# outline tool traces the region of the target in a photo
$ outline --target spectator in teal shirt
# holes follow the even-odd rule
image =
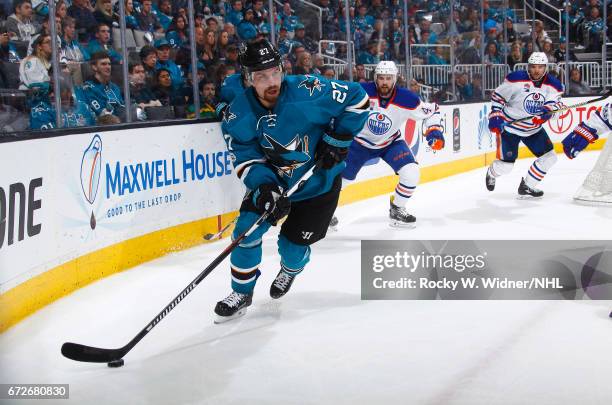
[[[95,33],[95,39],[89,42],[87,50],[90,55],[93,55],[94,53],[103,51],[107,53],[111,60],[112,64],[117,64],[122,63],[122,57],[110,44],[110,28],[107,24],[103,23],[98,23]]]

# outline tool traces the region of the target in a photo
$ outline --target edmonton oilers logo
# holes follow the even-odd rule
[[[98,192],[101,172],[102,168],[102,159],[101,155],[102,149],[102,142],[99,135],[95,135],[86,149],[83,154],[81,165],[81,171],[80,175],[82,190],[85,198],[91,206],[95,201]],[[95,229],[96,221],[92,210],[90,221],[91,229]]]
[[[373,134],[378,135],[383,135],[388,132],[391,127],[392,123],[391,119],[385,115],[381,113],[374,112],[369,115],[367,122],[368,128]]]
[[[524,100],[524,108],[526,112],[533,115],[539,112],[543,106],[545,101],[543,96],[538,93],[530,93]]]

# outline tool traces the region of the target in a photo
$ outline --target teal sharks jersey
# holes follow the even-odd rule
[[[314,158],[319,142],[326,142],[335,146],[348,147],[353,137],[361,131],[367,118],[369,103],[368,95],[360,84],[311,76],[296,75],[285,77],[275,107],[270,111],[258,101],[252,87],[237,95],[223,114],[222,131],[237,175],[250,190],[266,183],[274,183],[286,189],[295,184],[307,170],[315,164]],[[320,170],[298,191],[291,196],[292,202],[311,198],[329,191],[336,176],[346,167],[343,161],[329,170]]]

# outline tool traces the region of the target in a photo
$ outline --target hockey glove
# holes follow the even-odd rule
[[[564,107],[559,103],[552,104],[547,104],[542,107],[538,110],[536,114],[537,116],[533,117],[532,122],[536,125],[540,125],[551,119],[561,107]]]
[[[443,134],[441,131],[442,127],[430,127],[427,132],[425,137],[431,149],[436,151],[444,148],[445,142]]]
[[[339,135],[331,136],[326,134],[322,140],[318,142],[315,160],[320,160],[322,169],[328,170],[332,168],[337,164],[345,160],[348,154],[348,149],[352,140],[352,136],[350,135],[345,136]]]
[[[594,129],[582,124],[580,124],[568,135],[562,141],[564,152],[569,159],[573,159],[574,158],[591,143],[594,143],[599,137]]]
[[[499,111],[492,111],[489,115],[489,121],[488,125],[490,132],[499,135],[501,134],[505,125],[506,121],[504,120],[504,116],[503,112],[498,110]]]
[[[288,198],[282,195],[282,191],[278,185],[270,183],[260,185],[253,193],[252,198],[253,203],[260,214],[268,213],[268,217],[267,219],[272,225],[276,225],[277,222],[288,214],[290,210],[290,202]]]

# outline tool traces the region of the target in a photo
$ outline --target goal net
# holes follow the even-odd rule
[[[612,142],[609,137],[594,167],[574,196],[574,199],[577,203],[591,205],[607,205],[612,206]]]

